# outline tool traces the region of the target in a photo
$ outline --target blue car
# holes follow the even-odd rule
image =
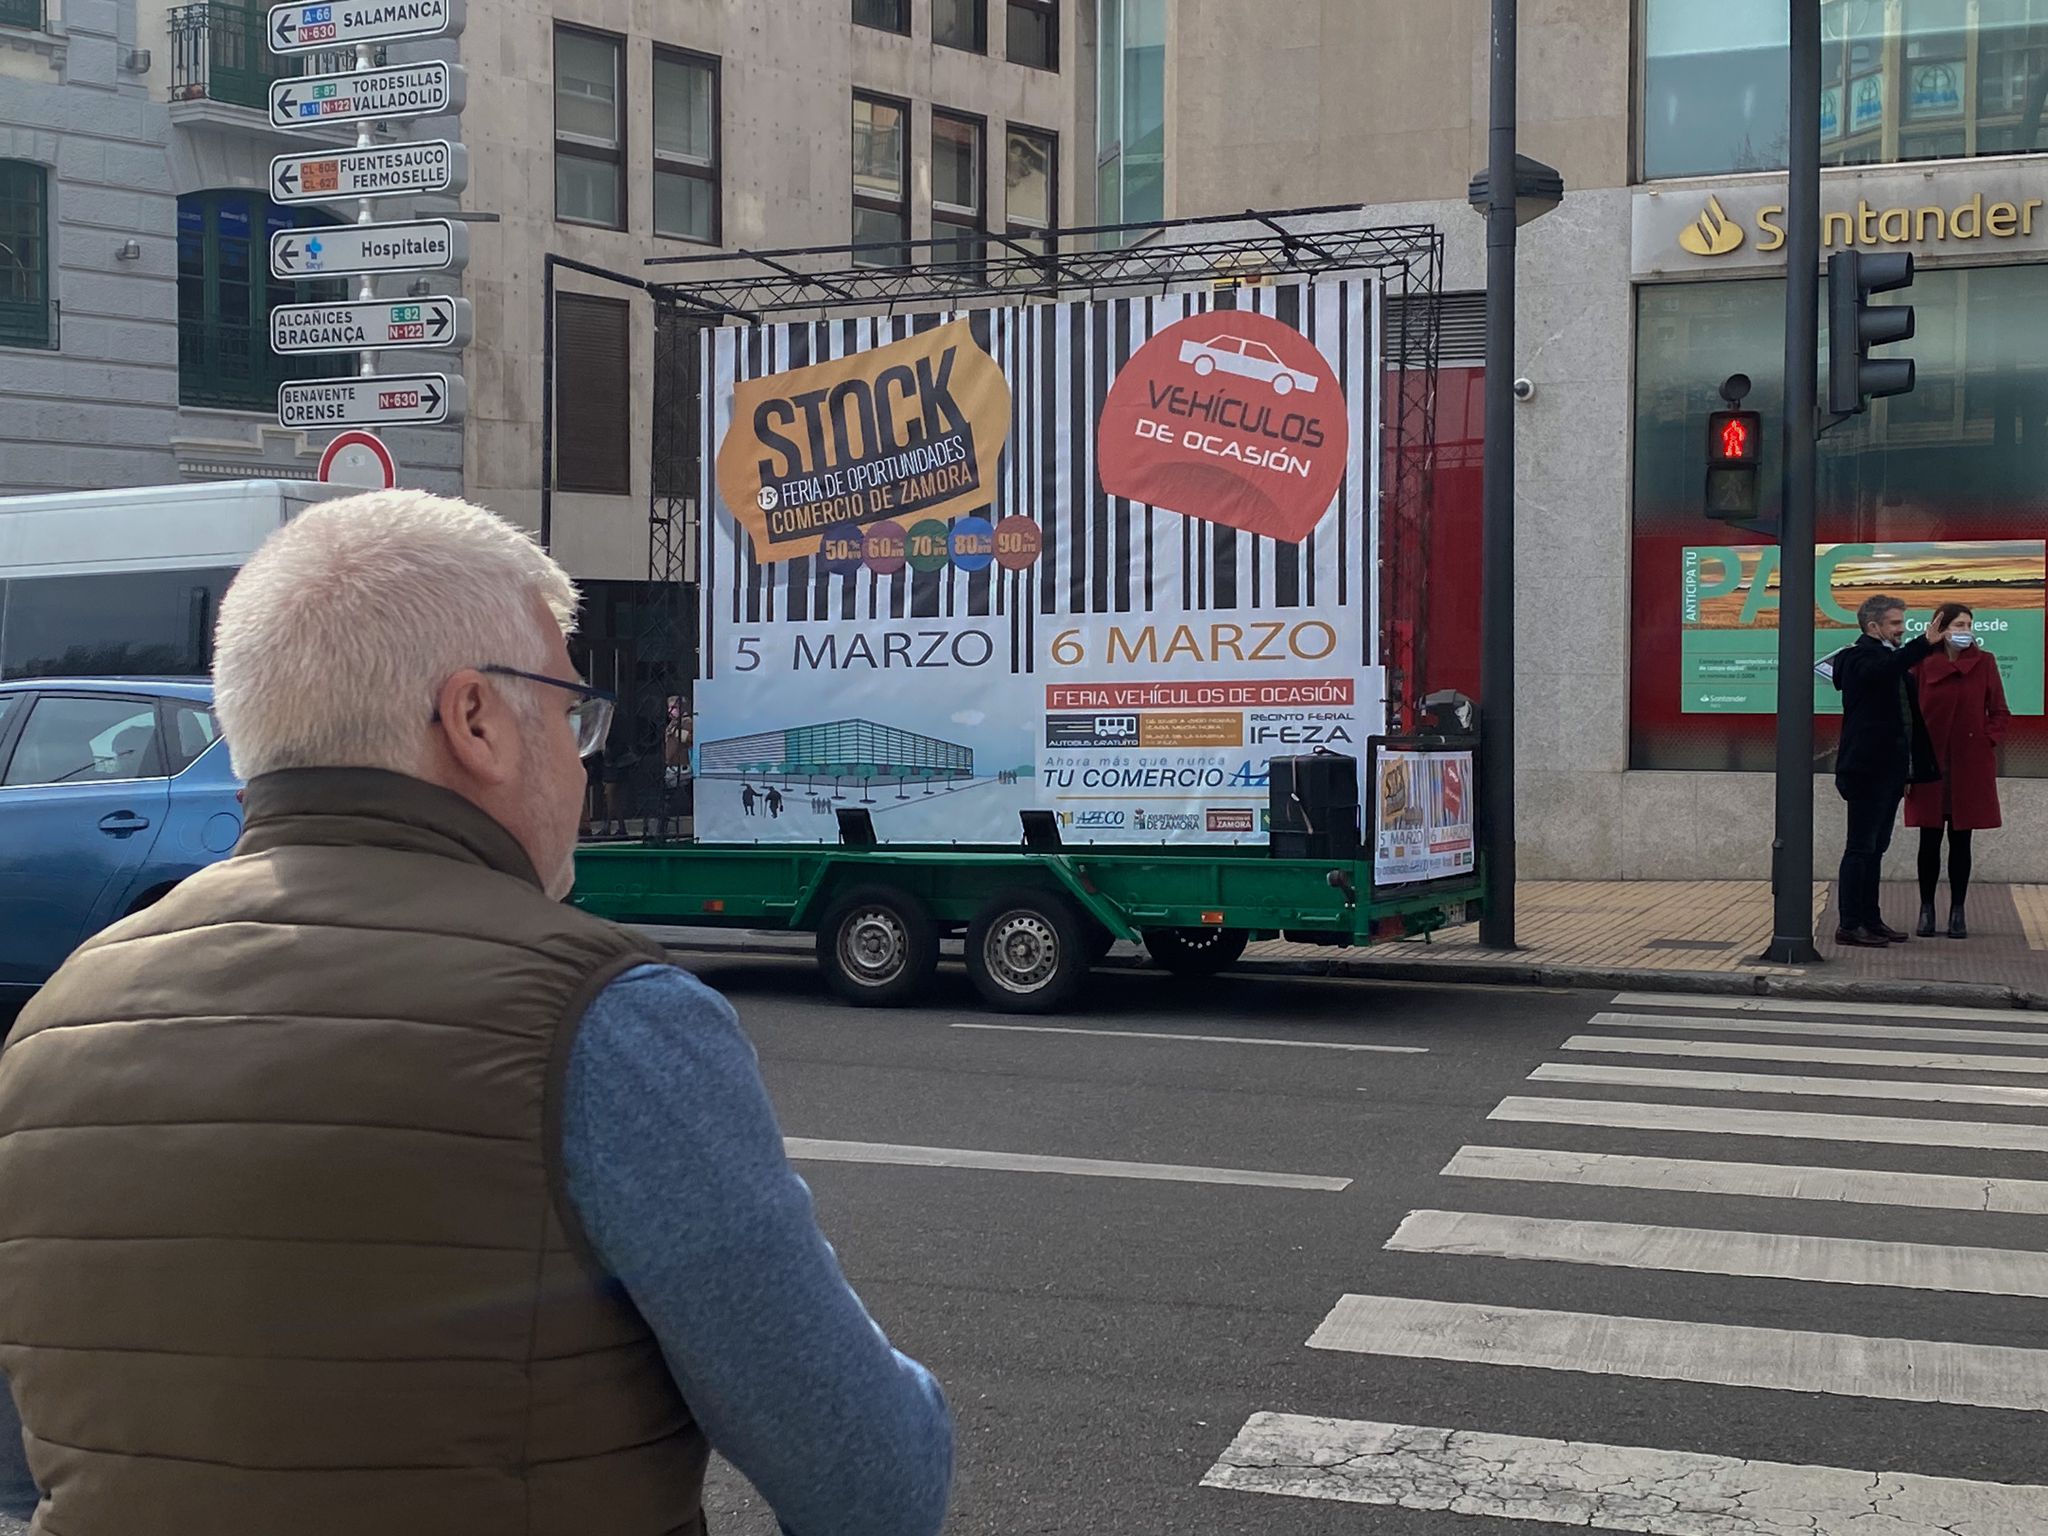
[[[212,686],[204,680],[67,678],[0,682],[0,1009],[7,1009],[43,983],[80,943],[109,924],[155,901],[180,881],[231,852],[242,830],[239,790],[212,706]]]

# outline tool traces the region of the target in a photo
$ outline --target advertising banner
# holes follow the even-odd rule
[[[1472,795],[1474,754],[1470,749],[1422,750],[1381,742],[1372,759],[1376,782],[1371,787],[1372,838],[1375,886],[1384,887],[1471,875],[1477,859]]]
[[[2048,540],[2000,540],[1820,545],[1816,573],[1815,656],[1820,659],[1857,640],[1856,609],[1869,596],[1888,593],[1906,602],[1908,634],[1923,630],[1940,603],[1961,602],[1973,609],[1978,640],[1997,660],[2011,711],[2022,716],[2044,714],[2044,579],[2048,579]],[[1776,712],[1779,549],[1775,546],[1686,547],[1681,588],[1681,708],[1684,713],[1770,714]],[[1827,679],[1815,677],[1816,711],[1840,713],[1840,695]]]
[[[1016,842],[1021,810],[1054,811],[1065,842],[1264,841],[1268,759],[1326,746],[1358,755],[1385,716],[1376,634],[1379,361],[1377,284],[1363,277],[1242,290],[716,329],[704,334],[701,676],[695,698],[696,831],[703,841],[834,841],[839,810],[863,808],[882,842]]]

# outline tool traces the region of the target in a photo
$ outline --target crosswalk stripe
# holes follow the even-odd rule
[[[1870,1066],[1933,1071],[1978,1071],[2024,1074],[2048,1074],[2048,1057],[1930,1052],[1907,1049],[1878,1050],[1837,1047],[1813,1047],[1767,1043],[1612,1036],[1578,1035],[1565,1041],[1564,1050],[1610,1054],[1641,1054],[1849,1066]]]
[[[1860,1098],[1962,1104],[2036,1107],[2048,1105],[2048,1088],[1936,1081],[1924,1083],[1876,1079],[1840,1078],[1574,1063],[1555,1063],[1542,1065],[1528,1075],[1531,1081],[1649,1087],[1811,1097]]]
[[[1210,1488],[1670,1536],[1780,1536],[1793,1529],[1812,1536],[1908,1536],[2035,1531],[2048,1527],[2048,1488],[1743,1459],[1728,1456],[1260,1411],[1253,1414],[1202,1480]]]
[[[1695,1008],[1718,1012],[1833,1015],[1869,1018],[1873,1010],[1870,1004],[1757,997],[1625,992],[1616,995],[1612,1001],[1615,1007]],[[1916,1019],[1948,1019],[1972,1021],[2017,1021],[2030,1017],[2024,1010],[1943,1005],[1916,1005],[1901,1010]]]
[[[1889,1205],[2009,1214],[2048,1215],[2048,1182],[1953,1175],[1686,1159],[1467,1145],[1441,1171],[1441,1176],[1874,1205]]]
[[[2024,1046],[2048,1046],[2048,1033],[1939,1027],[1793,1021],[1755,1018],[1729,1018],[1691,1015],[1600,1012],[1589,1021],[1589,1027],[1687,1031],[1718,1031],[1742,1034],[1776,1034]]]
[[[1375,1043],[1296,1040],[1282,1038],[1219,1036],[1192,1033],[977,1022],[953,1022],[952,1029],[1092,1036],[1111,1040],[1128,1039],[1157,1040],[1376,1053],[1427,1054],[1429,1047]]]
[[[1343,1296],[1308,1341],[1310,1347],[1344,1352],[1863,1397],[2048,1412],[2048,1352],[2001,1346],[1875,1337],[1353,1294]]]
[[[2048,1126],[1956,1121],[1919,1118],[1783,1111],[1657,1103],[1509,1096],[1488,1115],[1490,1120],[1864,1143],[2035,1152],[2048,1152]]]
[[[785,1152],[793,1160],[801,1160],[1056,1174],[1339,1192],[1351,1186],[1351,1178],[1211,1167],[1162,1164],[1036,1154],[793,1137],[785,1137]]]
[[[1411,1211],[1384,1246],[1391,1251],[1587,1264],[1597,1266],[2007,1296],[2048,1297],[2048,1254],[2001,1248],[1951,1246],[1734,1230],[1432,1210]]]

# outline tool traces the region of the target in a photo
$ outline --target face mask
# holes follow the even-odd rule
[[[1947,637],[1950,643],[1960,648],[1967,648],[1975,643],[1975,638],[1973,633],[1966,631],[1952,631]]]
[[[1880,641],[1887,650],[1895,650],[1899,649],[1899,643],[1890,639],[1884,639]]]

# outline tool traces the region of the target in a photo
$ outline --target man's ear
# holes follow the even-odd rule
[[[516,746],[514,727],[502,699],[478,671],[467,669],[450,675],[437,694],[435,728],[447,753],[466,774],[486,784],[498,784],[509,780]]]

